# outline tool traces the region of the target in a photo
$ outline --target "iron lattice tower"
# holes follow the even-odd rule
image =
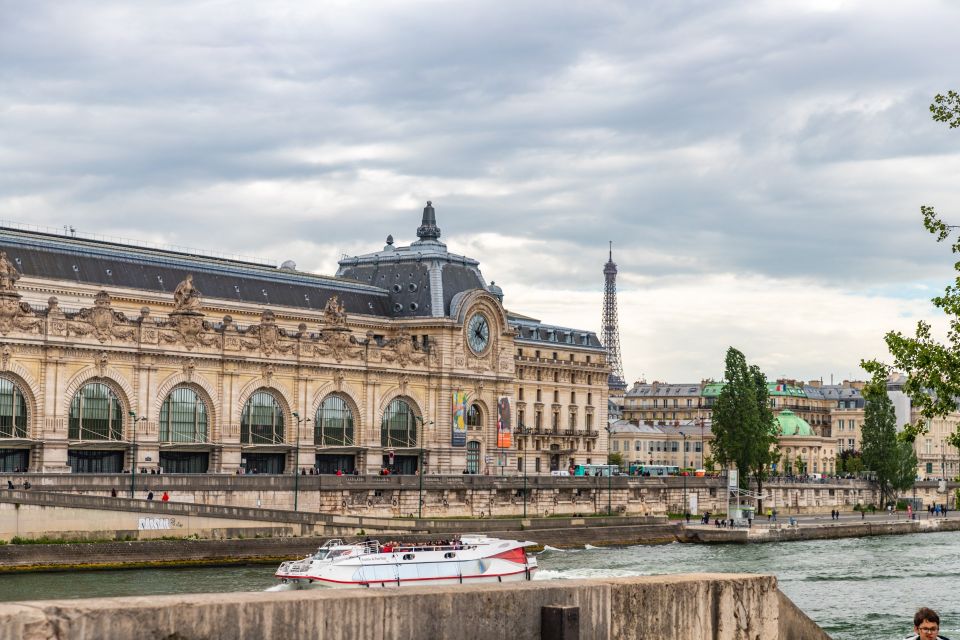
[[[623,372],[619,337],[616,286],[617,265],[612,261],[612,240],[610,246],[609,261],[605,264],[603,272],[605,279],[602,323],[603,331],[603,343],[607,352],[607,361],[610,367],[608,382],[608,389],[622,391],[626,389],[626,383]]]

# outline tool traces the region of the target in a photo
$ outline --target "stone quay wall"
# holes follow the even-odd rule
[[[583,640],[671,638],[711,638],[717,640],[829,640],[828,636],[778,590],[775,577],[728,574],[693,574],[600,580],[547,581],[450,587],[413,587],[395,590],[326,590],[260,593],[235,593],[25,602],[0,605],[0,640],[29,640],[144,637],[216,640],[259,638],[311,637],[320,640],[431,640],[436,639],[485,640],[508,637],[518,640],[538,640],[549,637],[541,623],[544,607],[576,606],[575,615],[566,616],[568,636]]]
[[[151,490],[157,499],[167,490],[172,502],[290,511],[295,510],[322,514],[392,518],[403,517],[534,517],[587,515],[608,512],[624,515],[652,516],[684,512],[685,496],[696,495],[700,512],[725,513],[728,493],[722,478],[673,477],[592,477],[429,475],[423,476],[295,476],[137,474],[135,496],[142,499]],[[815,513],[837,508],[848,511],[855,505],[878,501],[873,487],[868,482],[849,480],[809,483],[775,482],[764,484],[764,506],[799,513]],[[26,475],[0,475],[0,492],[8,480],[20,487],[27,478],[35,491],[47,491],[109,498],[112,488],[121,496],[130,496],[130,474],[34,474]]]

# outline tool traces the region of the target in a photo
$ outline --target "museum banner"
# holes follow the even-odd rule
[[[452,446],[461,447],[466,446],[467,434],[466,422],[467,402],[467,396],[465,392],[461,391],[452,391]]]
[[[510,411],[510,403],[508,397],[503,397],[499,399],[498,408],[497,447],[502,448],[509,448],[512,444],[512,435]]]

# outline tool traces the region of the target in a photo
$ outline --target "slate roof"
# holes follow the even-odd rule
[[[0,227],[0,247],[23,275],[35,277],[70,281],[83,284],[130,288],[171,295],[179,283],[189,274],[194,275],[194,284],[203,296],[267,306],[282,306],[322,310],[330,296],[337,295],[349,313],[384,316],[389,315],[388,296],[384,290],[354,282],[287,269],[279,269],[266,264],[198,255],[182,252],[132,246],[113,242]]]
[[[510,313],[508,317],[508,323],[519,333],[515,341],[519,344],[528,343],[538,345],[568,345],[605,351],[596,334],[592,332],[553,325],[546,325],[537,320]]]

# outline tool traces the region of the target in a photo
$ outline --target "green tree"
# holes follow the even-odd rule
[[[885,340],[894,362],[892,366],[873,360],[860,363],[871,375],[888,374],[894,369],[904,372],[907,378],[903,389],[919,410],[919,419],[914,423],[906,425],[901,434],[901,440],[912,442],[918,435],[926,432],[929,420],[949,414],[957,409],[956,397],[960,397],[960,260],[954,264],[957,275],[953,284],[947,286],[943,295],[933,298],[932,303],[950,317],[950,327],[945,344],[933,338],[930,324],[924,321],[918,322],[915,336],[910,338],[897,331],[886,333]],[[960,94],[949,90],[946,95],[938,94],[929,108],[935,121],[947,123],[950,129],[960,128]],[[947,239],[957,227],[947,224],[940,219],[932,206],[923,205],[921,209],[924,227],[941,242]],[[948,436],[947,441],[951,446],[960,448],[960,429]],[[960,240],[956,240],[951,247],[953,253],[960,253]]]
[[[779,456],[779,452],[775,451],[778,433],[769,404],[766,378],[757,366],[748,366],[744,354],[731,346],[726,353],[725,384],[714,405],[713,418],[713,454],[716,461],[723,465],[735,464],[739,472],[740,489],[747,489],[751,478],[756,482],[758,493],[762,493],[762,483],[767,477],[771,465]],[[758,503],[758,509],[762,510],[762,503]]]
[[[861,456],[857,456],[855,457],[851,457],[847,459],[844,465],[847,473],[858,474],[862,473],[865,469]]]
[[[625,465],[624,457],[621,453],[617,452],[610,452],[608,456],[607,464],[612,465],[616,465],[622,469]]]
[[[912,442],[897,441],[896,465],[892,482],[892,487],[901,493],[912,487],[917,478],[917,469],[918,461]]]
[[[901,445],[912,446],[908,443],[898,442],[897,438],[895,410],[887,392],[885,375],[877,372],[863,390],[865,402],[865,418],[861,429],[862,443],[862,459],[866,468],[874,473],[877,484],[881,494],[881,503],[885,504],[894,497],[895,490],[902,479],[903,449]]]

